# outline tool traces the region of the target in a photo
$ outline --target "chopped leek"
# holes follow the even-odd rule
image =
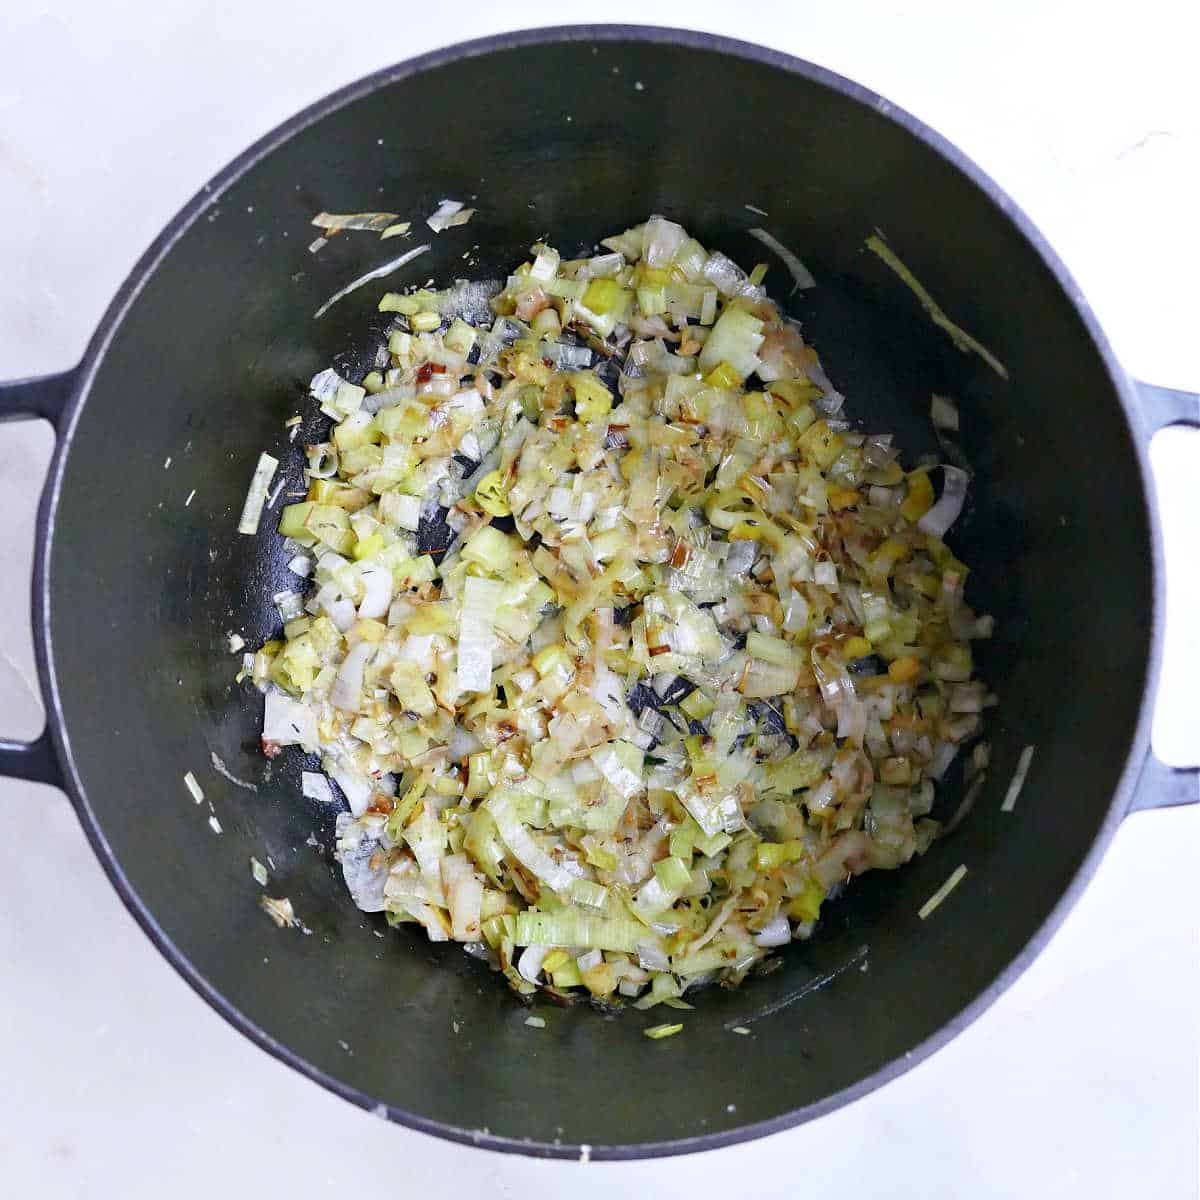
[[[749,231],[751,235],[777,254],[783,261],[792,276],[793,282],[792,292],[812,288],[817,285],[813,276],[797,256],[768,232],[760,228],[754,228]]]
[[[319,319],[337,302],[362,286],[391,274],[431,248],[427,243],[410,250],[404,254],[360,276],[334,294],[314,312],[314,319]]]
[[[493,666],[492,658],[496,640],[493,623],[497,607],[503,594],[503,585],[498,582],[473,576],[466,578],[458,639],[458,660],[457,679],[458,687],[465,691],[484,691],[490,686]]]
[[[590,915],[577,909],[564,909],[551,913],[531,909],[517,914],[515,944],[521,945],[578,946],[596,950],[635,953],[639,944],[647,939],[647,931],[640,923],[630,918],[607,918]]]
[[[467,223],[474,214],[475,209],[466,209],[460,201],[444,199],[440,203],[438,209],[426,219],[426,223],[434,232],[439,233],[449,228]]]
[[[811,937],[832,888],[862,870],[895,868],[927,850],[940,826],[929,817],[941,779],[994,700],[975,676],[971,642],[993,628],[964,601],[966,569],[942,539],[963,505],[967,476],[902,462],[890,435],[867,437],[838,416],[843,401],[813,350],[765,294],[761,264],[750,273],[661,216],[603,242],[607,252],[570,261],[540,241],[504,282],[383,292],[377,307],[392,322],[378,356],[358,383],[327,368],[308,387],[332,427],[296,453],[303,482],[277,516],[286,562],[308,591],[274,590],[283,632],[244,658],[239,677],[264,692],[263,753],[293,745],[321,757],[320,770],[302,772],[302,796],[338,806],[335,850],[354,903],[493,961],[524,998],[544,989],[614,1005],[689,1007],[684,993],[712,980],[734,985],[791,939]],[[328,217],[324,228],[400,232],[394,213]],[[256,525],[276,464],[264,455],[246,509]],[[801,262],[759,229],[752,234],[782,258],[798,287],[813,285]],[[438,233],[471,217],[458,201],[445,201],[428,221]],[[357,281],[341,295],[408,262],[423,246]],[[646,1036],[670,1037],[681,1025],[659,1025]]]
[[[238,533],[251,535],[257,532],[268,489],[278,466],[278,460],[264,452],[259,457],[246,497],[238,526]]]
[[[1011,812],[1015,808],[1016,802],[1023,788],[1035,751],[1035,746],[1027,745],[1022,749],[1017,765],[1001,806],[1001,812]]]
[[[727,308],[716,321],[700,353],[699,364],[701,372],[710,372],[723,363],[740,380],[756,371],[759,365],[757,353],[763,342],[764,322],[744,310]]]
[[[259,905],[279,928],[294,927],[300,925],[289,897],[275,898],[264,895],[259,898]]]
[[[1007,367],[984,346],[950,319],[906,265],[884,240],[881,234],[877,232],[866,239],[866,246],[886,264],[914,294],[935,325],[944,330],[958,349],[963,352],[974,352],[998,375],[1005,380],[1009,378]]]
[[[661,1024],[643,1029],[643,1035],[652,1040],[659,1040],[680,1033],[684,1027],[682,1023],[676,1023],[674,1024]]]
[[[398,214],[385,212],[369,212],[353,214],[333,214],[321,212],[312,219],[311,224],[335,233],[345,229],[352,230],[364,230],[377,232],[386,231],[397,220]]]
[[[922,920],[927,919],[958,885],[966,874],[967,870],[966,866],[960,864],[938,890],[919,908],[918,915]]]

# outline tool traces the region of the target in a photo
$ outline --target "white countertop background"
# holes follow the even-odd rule
[[[681,1159],[635,1164],[544,1163],[458,1147],[378,1121],[319,1089],[252,1046],[204,1005],[153,950],[107,884],[63,795],[45,787],[0,783],[0,1192],[39,1200],[282,1195],[497,1196],[643,1197],[667,1188],[685,1195],[1037,1198],[1194,1200],[1197,1195],[1197,933],[1200,809],[1141,814],[1124,824],[1090,888],[1044,954],[999,1002],[946,1049],[880,1091],[813,1124],[754,1143]],[[450,42],[511,28],[597,19],[689,25],[765,43],[851,76],[933,124],[997,179],[1049,237],[1086,293],[1123,361],[1143,379],[1200,390],[1198,189],[1200,129],[1187,3],[1011,0],[1006,4],[833,2],[572,3],[415,5],[197,4],[179,0],[36,3],[0,0],[0,377],[15,378],[72,366],[121,280],[149,241],[201,184],[248,144],[308,102],[376,68]],[[1191,682],[1200,670],[1200,509],[1195,484],[1200,435],[1170,432],[1154,443],[1169,562],[1168,664],[1154,740],[1169,762],[1195,762],[1200,736]],[[46,425],[0,425],[0,731],[28,737],[40,727],[27,615],[33,512],[52,441]]]

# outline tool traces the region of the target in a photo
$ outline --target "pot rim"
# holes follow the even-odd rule
[[[315,101],[256,141],[205,184],[165,227],[140,257],[104,313],[76,372],[72,396],[65,408],[38,515],[33,585],[33,619],[36,659],[46,705],[46,722],[66,782],[65,787],[95,854],[127,909],[172,967],[223,1018],[267,1053],[350,1103],[402,1125],[464,1145],[545,1158],[591,1160],[631,1160],[711,1150],[776,1133],[814,1119],[861,1098],[916,1066],[974,1022],[1025,970],[1050,939],[1085,888],[1127,810],[1149,746],[1150,723],[1159,680],[1165,604],[1162,547],[1142,419],[1131,380],[1120,365],[1081,289],[1035,225],[1010,197],[961,150],[917,118],[866,87],[808,61],[752,43],[708,33],[641,25],[576,25],[517,30],[446,46],[372,73]],[[1014,225],[1058,283],[1078,317],[1110,379],[1128,429],[1142,484],[1141,499],[1149,538],[1152,608],[1144,689],[1124,767],[1110,805],[1078,870],[1035,934],[986,989],[925,1041],[860,1081],[821,1100],[766,1120],[723,1131],[656,1142],[598,1145],[543,1142],[503,1136],[421,1116],[387,1104],[317,1068],[243,1014],[200,973],[171,940],[127,879],[92,809],[72,755],[54,663],[50,623],[50,561],[55,520],[67,459],[86,396],[115,333],[149,277],[193,223],[254,165],[307,127],[378,89],[453,62],[504,51],[564,43],[619,43],[632,41],[714,52],[787,72],[840,94],[900,126],[965,176]]]

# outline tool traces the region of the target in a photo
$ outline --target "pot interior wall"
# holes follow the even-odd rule
[[[1027,945],[1069,884],[1102,822],[1131,740],[1145,674],[1150,612],[1148,528],[1133,449],[1105,368],[1066,295],[1001,210],[943,158],[876,109],[770,62],[675,43],[582,40],[502,49],[395,79],[294,134],[211,202],[143,286],[106,353],[69,450],[50,563],[52,651],[70,743],[91,810],[118,866],[165,936],[248,1021],[340,1084],[426,1120],[538,1143],[642,1144],[724,1133],[819,1103],[908,1053],[963,1011]],[[398,210],[434,248],[390,283],[502,276],[544,234],[568,254],[659,211],[743,262],[769,261],[772,294],[788,296],[787,271],[745,233],[760,223],[803,257],[821,286],[788,301],[865,429],[895,432],[911,458],[935,447],[926,417],[931,390],[958,398],[975,479],[972,508],[951,541],[974,570],[968,596],[998,618],[998,634],[979,657],[1003,704],[989,726],[996,768],[969,822],[907,870],[861,879],[831,908],[817,937],[788,951],[784,968],[737,991],[700,994],[679,1038],[651,1044],[640,1033],[660,1015],[548,1009],[546,1029],[535,1031],[496,977],[452,947],[434,947],[354,910],[330,854],[334,813],[300,797],[298,756],[267,764],[257,750],[261,697],[235,685],[226,634],[242,630],[251,645],[277,628],[269,596],[293,584],[268,518],[256,539],[234,531],[257,452],[276,452],[292,485],[302,465],[282,422],[304,412],[303,442],[318,430],[303,385],[334,356],[350,372],[383,285],[365,288],[315,323],[311,314],[332,291],[405,246],[350,232],[310,255],[314,211]],[[1008,384],[952,345],[862,241],[877,226],[947,310],[1009,365]],[[270,894],[290,897],[307,930],[277,930],[258,909],[249,856],[272,863]],[[446,195],[477,205],[471,224],[436,237],[421,220]],[[997,811],[1021,745],[1037,743],[1035,768],[1014,815]],[[916,910],[960,861],[970,874],[928,923]],[[182,785],[187,769],[199,777],[224,831],[217,837]],[[230,783],[211,767],[214,752],[253,792]]]

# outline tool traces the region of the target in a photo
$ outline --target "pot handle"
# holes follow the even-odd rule
[[[1146,442],[1162,429],[1172,425],[1180,425],[1200,428],[1200,394],[1158,386],[1134,380]]]
[[[58,374],[0,384],[0,421],[35,418],[47,419],[60,433],[61,421],[76,384],[77,369]],[[29,743],[0,738],[0,777],[8,777],[49,784],[61,788],[66,786],[47,724],[40,737]]]
[[[1147,754],[1141,775],[1136,785],[1127,812],[1132,813],[1148,809],[1172,807],[1189,804],[1200,803],[1200,767],[1174,767],[1163,763],[1151,750]]]
[[[1187,804],[1200,803],[1200,767],[1173,767],[1163,763],[1151,750],[1147,755],[1141,775],[1134,790],[1128,812]],[[1149,384],[1134,380],[1141,413],[1144,438],[1147,443],[1160,430],[1174,424],[1200,428],[1200,394]]]

